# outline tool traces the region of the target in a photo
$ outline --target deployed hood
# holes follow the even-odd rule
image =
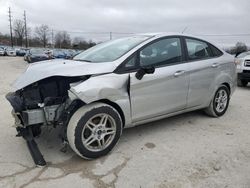
[[[116,66],[115,64],[111,62],[107,63],[90,63],[78,61],[70,60],[47,60],[49,61],[44,61],[36,63],[31,64],[27,69],[13,84],[14,89],[18,90],[23,88],[31,84],[43,79],[54,76],[60,76],[71,77],[89,75],[107,73],[112,72],[115,70]]]

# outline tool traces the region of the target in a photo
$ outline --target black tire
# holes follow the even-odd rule
[[[219,87],[215,93],[215,94],[209,106],[205,109],[205,113],[210,116],[213,117],[219,117],[223,115],[224,115],[227,110],[230,100],[230,92],[227,86],[223,85]],[[227,96],[227,101],[226,105],[223,110],[219,112],[216,108],[216,97],[221,90],[225,91]]]
[[[67,137],[69,144],[74,151],[81,157],[87,159],[94,159],[105,155],[111,151],[117,143],[122,133],[123,125],[122,126],[122,121],[120,115],[112,106],[102,103],[95,103],[87,105],[86,105],[80,108],[74,113],[69,122],[67,129]],[[86,147],[83,142],[82,137],[83,139],[83,131],[86,130],[86,125],[89,120],[99,114],[106,114],[110,117],[113,118],[116,129],[110,142],[105,148],[99,151],[93,151]]]
[[[29,63],[31,63],[31,60],[28,56],[27,61]]]
[[[248,84],[248,82],[244,80],[238,79],[237,81],[237,85],[240,87],[246,87]]]

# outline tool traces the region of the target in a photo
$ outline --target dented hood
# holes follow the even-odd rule
[[[44,61],[36,63],[31,64],[27,69],[12,85],[14,89],[18,90],[38,81],[49,77],[56,76],[60,76],[71,77],[89,75],[107,73],[112,72],[115,70],[116,66],[115,64],[111,62],[103,63],[90,63],[78,61],[70,60],[47,60],[49,61]]]

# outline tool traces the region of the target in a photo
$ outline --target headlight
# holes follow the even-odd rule
[[[241,60],[239,59],[235,59],[234,63],[237,65],[240,65],[241,64]]]

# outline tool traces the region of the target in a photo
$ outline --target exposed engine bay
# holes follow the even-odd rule
[[[33,138],[40,135],[42,126],[56,126],[60,125],[61,132],[60,136],[64,142],[67,140],[65,132],[68,121],[71,115],[75,109],[79,108],[80,102],[70,99],[69,94],[70,85],[72,84],[81,82],[89,78],[89,76],[75,77],[70,77],[54,76],[56,77],[51,77],[41,80],[15,92],[9,93],[6,96],[7,99],[11,104],[13,108],[12,114],[15,119],[15,125],[18,133],[17,136],[22,136],[26,140],[32,156],[36,164],[42,166],[46,164]]]
[[[18,117],[20,121],[20,127],[25,127],[30,125],[39,124],[44,124],[49,125],[51,124],[55,125],[59,123],[62,114],[65,109],[69,106],[71,102],[68,95],[68,91],[70,88],[70,84],[76,82],[82,81],[86,79],[86,77],[82,78],[83,77],[61,77],[51,77],[37,82],[13,93],[9,93],[6,97],[9,101],[13,107],[15,113]]]

